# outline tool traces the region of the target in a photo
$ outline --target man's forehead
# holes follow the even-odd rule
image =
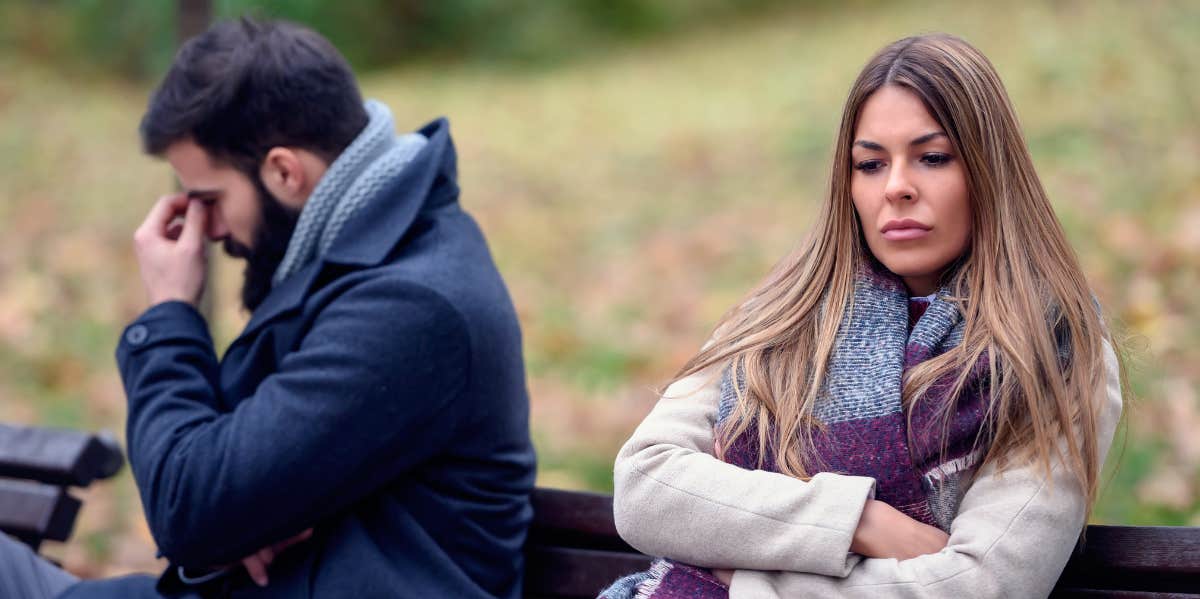
[[[206,151],[191,140],[187,139],[172,144],[165,151],[165,157],[173,169],[179,185],[188,195],[209,196],[218,193],[227,185],[232,169],[216,163]]]

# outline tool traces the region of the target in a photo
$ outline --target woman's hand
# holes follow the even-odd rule
[[[949,537],[946,533],[935,527],[924,524],[906,515],[883,501],[868,500],[865,506],[850,547],[851,551],[869,558],[894,558],[900,560],[910,559],[922,555],[936,553],[947,546]]]
[[[723,584],[727,587],[731,585],[733,574],[734,576],[734,570],[730,569],[711,569],[713,575]]]

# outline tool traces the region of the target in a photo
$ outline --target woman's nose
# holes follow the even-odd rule
[[[896,166],[891,169],[888,175],[888,179],[885,190],[885,196],[888,201],[913,200],[917,199],[917,192],[908,177],[903,166]]]

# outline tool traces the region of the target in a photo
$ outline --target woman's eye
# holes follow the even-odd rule
[[[882,168],[882,161],[873,159],[871,160],[866,160],[855,163],[854,168],[865,173],[872,173]]]
[[[922,156],[921,161],[932,166],[940,166],[951,161],[952,157],[948,154],[940,153],[930,153]]]

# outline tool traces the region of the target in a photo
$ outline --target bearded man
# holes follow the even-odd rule
[[[295,24],[244,20],[219,23],[184,46],[152,98],[140,128],[145,150],[169,161],[183,191],[159,199],[133,237],[150,307],[123,332],[116,355],[128,398],[127,449],[151,533],[169,566],[163,575],[80,582],[6,545],[2,558],[32,582],[19,596],[108,597],[211,596],[254,597],[519,597],[521,585],[521,550],[530,520],[534,465],[519,327],[511,301],[477,225],[459,206],[455,152],[445,119],[398,137],[386,106],[362,99],[350,67],[326,39]],[[211,240],[246,263],[242,300],[252,318],[222,357],[218,359],[203,316],[195,309],[205,286],[207,245]]]

